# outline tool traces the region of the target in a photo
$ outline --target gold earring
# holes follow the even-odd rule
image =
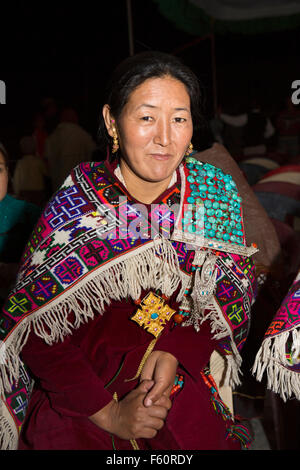
[[[112,153],[116,153],[119,148],[119,144],[117,134],[115,129],[113,129],[113,140]]]
[[[185,155],[188,156],[193,152],[193,146],[192,141],[189,145],[187,150],[186,151]]]

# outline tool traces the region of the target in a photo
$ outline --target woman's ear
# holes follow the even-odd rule
[[[108,104],[105,104],[103,107],[102,112],[105,124],[108,133],[112,138],[115,134],[116,132],[114,121],[115,123],[115,121],[111,114],[110,108]]]

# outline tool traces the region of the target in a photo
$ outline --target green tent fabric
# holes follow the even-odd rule
[[[248,10],[244,8],[243,14],[239,13],[242,9],[238,9],[238,1],[231,2],[219,0],[220,9],[224,14],[218,14],[218,0],[210,3],[203,0],[153,0],[158,6],[158,11],[179,29],[196,36],[201,36],[212,32],[222,34],[229,32],[233,33],[258,34],[267,32],[282,31],[296,28],[300,26],[300,4],[299,0],[278,0],[272,3],[270,0],[261,0],[260,5],[265,2],[265,9],[259,8],[255,1],[254,2],[240,1],[241,7],[248,3]],[[226,11],[226,4],[231,6]],[[255,10],[258,14],[253,14]],[[214,9],[211,7],[214,3]]]

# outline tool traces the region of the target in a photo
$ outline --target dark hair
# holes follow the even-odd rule
[[[7,150],[5,148],[1,142],[0,143],[0,153],[3,155],[5,164],[8,169],[9,163],[9,158]]]
[[[117,122],[132,92],[147,79],[161,77],[168,75],[182,82],[185,86],[190,97],[192,119],[195,133],[202,127],[204,120],[202,110],[202,96],[200,83],[195,74],[176,57],[165,53],[153,51],[146,51],[129,57],[119,64],[113,73],[106,92],[105,103],[109,105],[112,114]],[[105,148],[110,141],[102,115],[101,114],[98,135],[99,144],[101,148]]]

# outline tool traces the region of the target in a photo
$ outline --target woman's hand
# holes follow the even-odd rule
[[[152,405],[163,396],[169,397],[175,379],[178,362],[176,358],[171,353],[160,351],[153,351],[148,358],[143,368],[141,375],[141,380],[154,381],[154,385],[145,396],[144,405],[147,407]]]
[[[171,402],[167,396],[163,396],[152,406],[145,407],[143,403],[147,393],[153,385],[153,381],[143,381],[138,387],[129,393],[119,402],[113,400],[101,410],[90,417],[91,421],[101,428],[115,435],[120,438],[128,440],[132,439],[143,438],[149,439],[155,437],[156,433],[164,426],[164,421],[171,406]]]

